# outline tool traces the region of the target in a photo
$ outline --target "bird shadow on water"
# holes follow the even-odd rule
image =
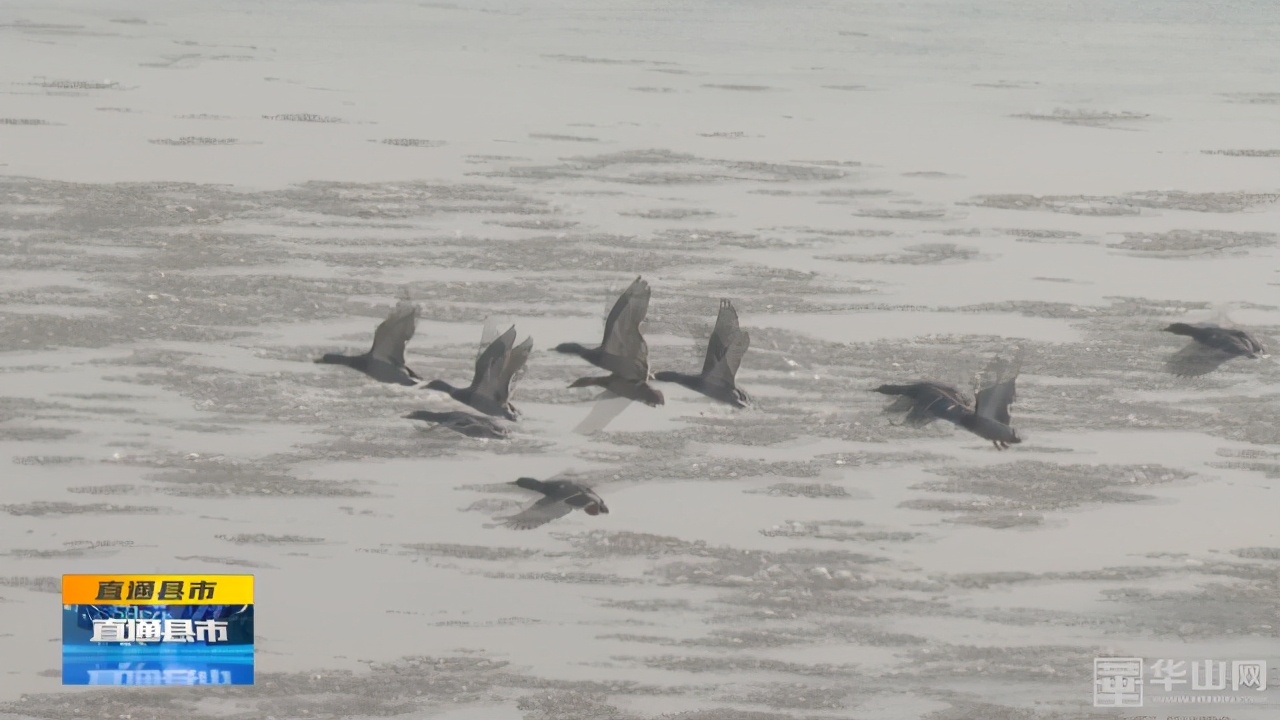
[[[590,411],[579,424],[573,428],[573,432],[585,435],[590,435],[602,431],[625,411],[633,403],[630,399],[619,396],[608,391],[604,391],[597,396]]]

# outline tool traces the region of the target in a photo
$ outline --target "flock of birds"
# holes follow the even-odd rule
[[[753,406],[752,396],[737,386],[736,374],[751,341],[748,333],[740,329],[737,312],[729,300],[722,300],[701,371],[697,375],[672,371],[650,372],[647,344],[639,329],[648,311],[651,287],[639,276],[616,301],[608,315],[601,344],[590,348],[577,343],[562,343],[553,350],[577,356],[610,374],[579,378],[568,387],[603,387],[600,398],[619,397],[654,407],[665,404],[664,394],[650,382],[672,382],[739,409]],[[403,300],[376,329],[371,349],[360,355],[326,354],[314,362],[347,365],[379,381],[440,391],[481,414],[459,411],[415,411],[403,417],[435,423],[474,438],[505,439],[510,433],[496,418],[517,422],[521,415],[509,398],[523,371],[533,347],[532,337],[517,345],[515,326],[486,344],[478,356],[470,385],[458,388],[438,378],[427,382],[405,363],[405,348],[415,331],[419,307]],[[1021,442],[1009,413],[1016,396],[1015,384],[1021,365],[1020,356],[1012,360],[997,358],[989,365],[972,399],[950,384],[927,380],[878,386],[874,392],[897,397],[884,411],[906,413],[901,424],[918,429],[942,419],[990,441],[998,451]],[[1269,358],[1260,342],[1244,330],[1208,322],[1191,324],[1178,322],[1163,329],[1192,340],[1165,362],[1169,372],[1182,377],[1201,376],[1238,357]],[[529,530],[581,508],[590,515],[608,514],[606,503],[590,488],[573,480],[539,480],[523,476],[511,483],[544,496],[518,514],[498,519],[508,528]]]

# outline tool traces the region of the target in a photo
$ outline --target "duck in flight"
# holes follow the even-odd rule
[[[939,419],[950,422],[992,442],[998,451],[1021,442],[1019,435],[1011,426],[1010,406],[1015,400],[1015,385],[1018,367],[997,359],[989,369],[995,376],[995,380],[976,392],[974,402],[970,401],[953,386],[931,381],[924,381],[902,385],[882,385],[874,390],[882,394],[899,396],[894,402],[885,408],[886,412],[907,412],[903,424],[919,429]]]
[[[736,374],[742,359],[750,344],[750,338],[747,332],[740,330],[737,312],[728,299],[722,299],[716,323],[709,339],[703,368],[700,374],[694,375],[671,371],[658,372],[653,376],[656,381],[676,383],[714,399],[738,408],[749,407],[753,402],[747,392],[736,386]]]
[[[1208,374],[1229,360],[1239,357],[1258,359],[1269,357],[1261,343],[1246,331],[1213,323],[1184,323],[1178,322],[1163,329],[1167,332],[1191,338],[1191,342],[1166,360],[1166,369],[1173,374],[1184,377],[1193,377]]]
[[[368,352],[353,357],[336,353],[329,353],[314,361],[323,364],[339,364],[349,366],[381,382],[412,386],[422,381],[421,377],[406,365],[404,354],[407,342],[413,337],[420,308],[416,304],[401,300],[384,321],[375,329],[372,347]]]
[[[586,377],[574,381],[569,387],[599,386],[616,395],[643,402],[651,407],[665,404],[663,394],[648,383],[650,377],[647,344],[638,328],[646,316],[650,297],[650,286],[639,276],[616,301],[606,320],[603,339],[600,347],[588,348],[576,343],[562,343],[554,348],[557,352],[576,355],[598,367],[610,371],[608,376]]]
[[[543,497],[518,514],[499,518],[506,527],[519,530],[532,529],[569,514],[575,509],[580,509],[592,516],[610,513],[603,500],[591,489],[579,483],[568,480],[555,480],[541,481],[527,477],[522,477],[511,483],[519,487],[542,493]]]
[[[519,346],[515,345],[516,330],[514,326],[494,340],[480,353],[476,361],[473,379],[469,387],[457,388],[442,380],[433,380],[425,386],[430,389],[446,393],[455,400],[488,415],[514,421],[518,419],[520,413],[509,401],[514,378],[523,368],[532,349],[532,338],[527,338]]]
[[[460,411],[450,411],[440,412],[424,410],[418,410],[403,416],[404,418],[436,423],[438,427],[444,427],[470,437],[484,439],[505,439],[509,437],[509,430],[489,417],[480,416]]]

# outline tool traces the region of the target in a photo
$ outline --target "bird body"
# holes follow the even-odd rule
[[[664,395],[650,384],[643,382],[637,382],[614,375],[579,378],[569,385],[570,388],[598,386],[616,395],[632,400],[642,402],[651,407],[662,406],[665,401]]]
[[[977,436],[992,441],[996,449],[1007,449],[1009,445],[1021,443],[1021,439],[1013,428],[1006,423],[980,414],[980,410],[963,416],[958,424]]]
[[[461,434],[476,438],[487,439],[506,439],[509,435],[509,430],[490,418],[459,411],[451,411],[439,412],[423,410],[418,410],[403,416],[404,418],[436,423],[440,427],[445,427]]]

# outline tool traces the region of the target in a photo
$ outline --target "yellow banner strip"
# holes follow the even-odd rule
[[[62,579],[62,601],[64,605],[240,605],[253,604],[254,575],[203,574],[165,575],[114,575],[96,574],[92,575],[64,575]]]

